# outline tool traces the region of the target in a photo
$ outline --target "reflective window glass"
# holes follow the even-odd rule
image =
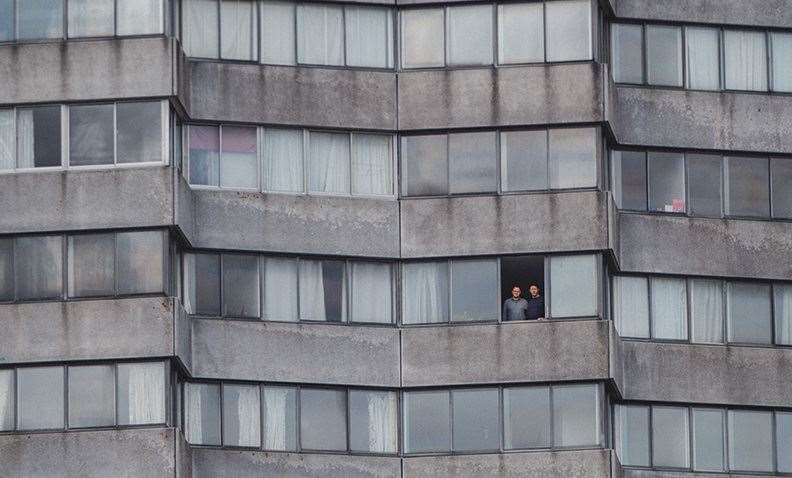
[[[447,9],[447,51],[448,65],[452,66],[459,65],[484,65],[493,63],[493,12],[492,5],[484,4],[482,5],[452,6]]]
[[[347,411],[346,392],[342,390],[301,388],[300,393],[300,431],[301,449],[306,450],[328,450],[343,451],[347,449],[347,432],[346,415]]]
[[[772,319],[770,289],[770,284],[747,282],[728,282],[727,287],[728,334],[729,342],[766,344],[770,344],[772,336]]]
[[[591,2],[587,0],[555,0],[545,3],[546,15],[546,29],[547,61],[552,62],[583,60],[588,60],[592,58],[592,37]]]
[[[555,318],[564,317],[572,317],[593,316],[597,314],[598,305],[597,294],[598,289],[597,256],[591,255],[571,255],[569,256],[551,256],[550,261],[550,299],[551,316]]]
[[[403,281],[402,290],[403,295],[402,312],[402,321],[406,324],[448,322],[449,316],[449,277],[448,262],[409,263],[404,264],[402,274]]]
[[[614,321],[617,329],[622,337],[649,338],[649,314],[648,279],[644,277],[630,276],[614,276],[612,284],[613,306]]]
[[[612,65],[614,81],[618,83],[643,84],[643,29],[641,25],[629,24],[611,24]]]
[[[682,86],[683,82],[682,53],[682,31],[680,27],[653,25],[647,25],[646,30],[646,48],[648,83],[652,85],[673,86]]]
[[[165,246],[165,237],[163,231],[156,230],[152,231],[135,231],[118,233],[116,237],[117,259],[117,288],[119,294],[129,294],[160,293],[165,292],[164,250]]]
[[[149,362],[147,363],[123,363],[117,365],[117,375],[118,425],[137,425],[164,424],[166,420],[166,405],[165,364],[161,362]]]
[[[223,283],[222,287],[223,297],[223,316],[253,318],[259,317],[259,301],[260,297],[258,257],[253,255],[231,254],[222,254],[222,265]]]
[[[727,214],[734,216],[768,217],[770,213],[769,176],[768,159],[755,157],[727,157],[725,165],[726,182],[725,201]]]
[[[324,4],[297,4],[297,57],[299,63],[321,65],[344,65],[344,30],[343,9],[340,5]]]
[[[503,389],[504,415],[504,448],[510,449],[546,448],[552,445],[552,435],[550,415],[550,392],[549,387],[515,387]]]
[[[507,191],[540,190],[548,190],[548,134],[546,130],[538,130],[534,131],[505,131],[500,133],[501,176],[502,190]]]
[[[772,412],[740,410],[728,410],[728,419],[729,466],[731,471],[746,471],[769,472],[773,471],[773,441],[772,418]]]
[[[701,471],[725,471],[724,431],[725,415],[723,410],[715,409],[697,409],[693,408],[693,469]]]
[[[424,136],[401,136],[401,166],[402,196],[423,196],[448,194],[448,135],[428,135]]]
[[[452,312],[451,321],[470,321],[497,320],[499,312],[498,281],[498,262],[494,260],[452,260],[451,270],[452,298],[451,306]]]
[[[507,3],[498,5],[498,60],[499,64],[538,63],[544,61],[544,4],[538,3]]]
[[[26,367],[17,369],[17,430],[64,429],[64,367]]]
[[[686,154],[687,177],[690,213],[697,216],[718,217],[722,216],[722,157],[718,155],[694,154]]]
[[[664,467],[685,468],[689,467],[689,448],[688,408],[678,407],[652,406],[652,447],[653,467]]]
[[[63,32],[64,0],[23,0],[16,2],[17,34],[18,40],[31,40],[53,38],[59,38],[63,36]]]
[[[184,411],[186,424],[185,436],[188,442],[195,445],[221,445],[220,384],[188,383],[185,386],[185,407]]]
[[[260,387],[255,385],[222,384],[222,433],[224,446],[259,447],[261,443],[261,426],[260,421],[261,411],[259,391]]]
[[[611,157],[613,192],[617,207],[628,210],[645,211],[647,207],[647,165],[645,152],[627,151],[611,151]]]
[[[553,396],[553,424],[555,445],[559,447],[570,447],[595,446],[601,444],[599,390],[598,385],[591,384],[555,386],[552,390]]]
[[[346,281],[345,262],[336,260],[299,260],[299,288],[300,318],[304,320],[336,322],[343,322],[347,320]]]
[[[452,390],[453,444],[453,450],[456,452],[498,450],[500,445],[499,389],[477,389],[473,390]]]
[[[614,409],[614,440],[616,450],[622,465],[629,466],[651,466],[650,460],[649,437],[649,407],[645,406],[623,405],[618,404]]]
[[[68,237],[68,288],[70,297],[112,296],[115,292],[115,233],[99,234],[76,235]]]
[[[17,299],[23,300],[60,298],[62,293],[62,240],[60,236],[26,236],[16,238],[14,248],[14,266]]]
[[[68,0],[68,36],[72,38],[77,37],[86,37],[109,36],[114,35],[114,28],[115,0]]]
[[[115,367],[111,365],[94,365],[90,366],[69,366],[68,374],[69,428],[111,426],[115,424],[116,413],[115,398]]]
[[[80,166],[113,164],[115,155],[114,130],[114,105],[109,104],[105,105],[82,105],[69,107],[69,164],[73,166]]]
[[[163,136],[162,129],[162,104],[158,102],[125,102],[117,104],[117,163],[148,162],[161,162],[163,158],[162,153]]]
[[[685,167],[684,156],[680,153],[648,152],[649,206],[649,210],[656,211],[679,213],[686,211],[685,196]]]
[[[17,168],[61,167],[61,106],[41,106],[40,107],[22,108],[17,109],[16,133],[17,137],[16,143],[17,163]]]
[[[439,391],[404,392],[404,441],[405,453],[442,452],[451,450],[450,392],[446,390],[437,390]]]
[[[400,12],[401,23],[402,59],[402,67],[407,68],[420,68],[444,66],[445,62],[444,23],[445,14],[443,8],[430,8],[428,9],[407,9]]]
[[[597,128],[561,128],[549,130],[549,178],[550,188],[555,189],[592,187],[597,186]]]
[[[396,392],[361,390],[349,390],[350,450],[354,452],[373,453],[396,453],[398,449],[398,401]]]

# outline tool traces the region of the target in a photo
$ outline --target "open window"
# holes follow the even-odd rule
[[[534,313],[529,314],[526,318],[531,319],[535,319],[546,316],[544,309],[545,285],[544,256],[516,256],[501,258],[501,303],[512,297],[512,288],[516,286],[520,287],[522,294],[522,298],[528,300],[530,296],[529,289],[531,285],[536,285],[539,289],[539,296],[543,299],[540,305],[541,311],[541,316]],[[502,317],[503,321],[510,320],[506,317]]]

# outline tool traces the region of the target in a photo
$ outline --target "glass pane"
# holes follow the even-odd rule
[[[220,256],[215,254],[185,254],[186,277],[188,288],[186,310],[192,314],[216,316],[220,315]]]
[[[117,20],[118,24],[118,35],[138,35],[163,33],[163,0],[123,0],[117,2],[118,6]],[[201,34],[210,35],[209,31],[203,30]]]
[[[593,187],[597,185],[596,173],[597,143],[597,128],[565,128],[563,129],[550,129],[549,134],[549,171],[550,189]]]
[[[447,12],[448,18],[447,22],[448,36],[448,65],[484,65],[493,63],[493,11],[491,5],[471,5],[467,6],[449,6]]]
[[[258,257],[254,255],[228,254],[222,254],[222,265],[223,283],[222,287],[223,297],[222,301],[223,307],[223,315],[233,317],[258,318],[260,314],[259,301],[260,296],[259,281]]]
[[[500,449],[499,412],[499,394],[498,389],[478,389],[474,390],[452,390],[453,412],[453,448],[454,452],[496,450]]]
[[[597,255],[573,255],[571,256],[554,256],[550,258],[551,302],[551,316],[555,318],[564,317],[570,317],[593,316],[597,315],[597,285],[599,281],[597,271]]]
[[[621,337],[649,338],[649,326],[648,281],[646,277],[623,276],[613,276],[613,307],[614,321]]]
[[[553,387],[553,417],[555,446],[564,447],[595,446],[601,444],[600,429],[600,414],[599,391],[598,385],[591,384],[583,385],[557,386]]]
[[[341,390],[301,388],[300,393],[300,429],[301,449],[306,450],[328,450],[343,451],[347,450],[346,415],[347,410],[346,397],[346,392]]]
[[[451,194],[460,193],[492,192],[497,190],[496,132],[476,132],[474,133],[458,133],[449,135],[449,173],[450,190]]]
[[[14,115],[14,109],[0,109],[0,170],[12,170],[15,166],[16,137]]]
[[[118,377],[118,425],[135,425],[164,424],[166,420],[165,371],[165,366],[163,362],[119,364],[117,369]]]
[[[114,164],[114,105],[86,105],[69,107],[69,165],[76,166]]]
[[[304,191],[303,178],[303,132],[299,130],[273,129],[264,129],[264,154],[266,191],[300,192]]]
[[[528,63],[539,63],[544,61],[544,12],[542,3],[511,3],[498,5],[498,63],[503,64]]]
[[[391,136],[368,134],[352,134],[352,194],[377,195],[393,195],[393,164],[391,158]]]
[[[538,130],[535,131],[500,132],[501,174],[502,187],[504,191],[541,190],[548,190],[547,130]]]
[[[191,125],[189,128],[189,172],[190,184],[195,185],[200,185],[219,186],[219,127],[215,126],[201,126]]]
[[[354,452],[375,453],[396,453],[398,449],[398,401],[396,392],[376,391],[350,390],[349,395],[350,441],[350,450]]]
[[[345,262],[332,260],[299,260],[299,287],[300,319],[307,320],[337,322],[345,322],[347,315]]]
[[[117,256],[117,288],[119,294],[165,293],[164,282],[164,262],[163,253],[165,245],[163,231],[145,231],[118,233],[116,238]]]
[[[657,278],[651,278],[652,337],[659,339],[672,339],[683,340],[687,339],[687,307],[686,284],[685,279]]]
[[[728,90],[768,91],[767,73],[766,32],[757,31],[745,31],[725,30],[724,35],[724,50],[725,86]]]
[[[297,31],[298,35],[297,54],[298,63],[322,65],[344,65],[344,38],[343,7],[335,5],[309,4],[298,4],[297,9]]]
[[[15,410],[14,400],[15,396],[14,373],[14,369],[4,369],[0,371],[0,431],[12,431],[15,425],[14,408]]]
[[[17,430],[60,429],[64,428],[64,372],[63,367],[31,367],[31,368],[17,368]]]
[[[226,59],[254,61],[258,59],[257,47],[258,43],[258,38],[256,16],[256,2],[251,0],[221,0],[221,58]]]
[[[356,322],[392,323],[393,293],[391,264],[371,262],[352,262],[352,320]]]
[[[184,411],[185,417],[186,439],[190,444],[199,445],[221,445],[221,437],[220,384],[186,383],[185,388],[185,407]]]
[[[771,34],[772,56],[772,77],[773,91],[782,92],[792,92],[792,34],[773,32]]]
[[[350,190],[350,136],[346,133],[327,133],[311,132],[309,138],[309,181],[308,188],[309,192],[349,194]]]
[[[12,41],[14,38],[14,0],[0,0],[0,41]]]
[[[266,257],[262,259],[263,303],[263,319],[267,320],[288,321],[297,321],[298,316],[297,301],[298,282],[297,263],[296,259],[286,259]]]
[[[449,284],[448,262],[430,262],[428,263],[408,263],[403,265],[403,288],[402,321],[406,324],[448,322],[449,316],[448,300]]]
[[[792,186],[792,159],[786,158],[771,158],[770,162],[772,182],[772,209],[774,218],[792,219]]]
[[[69,297],[76,297],[109,296],[115,294],[115,237],[114,233],[104,234],[76,235],[68,237],[68,281]]]
[[[716,90],[720,88],[720,63],[719,40],[719,30],[714,28],[694,27],[685,27],[685,41],[687,57],[687,87],[692,89],[711,90]]]
[[[724,411],[715,409],[693,409],[693,440],[694,444],[693,453],[693,468],[698,471],[725,471],[724,432]]]
[[[768,159],[752,157],[726,157],[725,172],[727,178],[726,201],[727,214],[734,216],[749,216],[766,217],[770,216],[769,179]]]
[[[223,384],[222,412],[223,446],[261,447],[261,426],[260,422],[261,412],[259,393],[259,385],[233,385]]]
[[[239,127],[223,126],[221,131],[222,135],[222,155],[220,165],[220,187],[258,189],[257,129],[253,127]]]
[[[499,273],[497,260],[485,260],[453,260],[451,268],[452,274],[451,278],[452,290],[452,321],[469,321],[498,320],[499,304],[498,279]]]
[[[512,449],[544,448],[552,446],[552,432],[550,422],[550,396],[549,387],[518,387],[514,388],[504,388],[503,394],[504,408],[504,449]]]
[[[775,343],[781,345],[792,345],[792,285],[777,283],[773,285],[775,326],[776,328]]]
[[[58,38],[63,36],[63,11],[64,9],[63,0],[25,0],[16,2],[17,26],[17,39],[22,40],[54,38]]]
[[[728,333],[730,342],[747,343],[770,344],[772,335],[772,320],[770,290],[770,284],[746,282],[728,282],[727,287]]]
[[[402,64],[403,68],[420,68],[444,66],[445,62],[444,39],[444,12],[442,8],[431,8],[429,9],[413,9],[401,10],[400,14],[401,20]]]
[[[690,199],[690,212],[695,216],[720,217],[722,213],[722,199],[721,195],[722,183],[722,157],[715,155],[693,154],[686,154],[688,191]]]
[[[653,25],[646,25],[646,39],[648,83],[653,85],[674,86],[682,86],[683,82],[682,69],[682,32],[680,27]]]
[[[653,211],[671,212],[676,213],[685,212],[685,185],[684,156],[680,153],[648,152],[649,204],[649,209]]]
[[[647,174],[646,153],[630,151],[611,151],[613,190],[617,207],[627,210],[645,211],[647,207]]]
[[[31,108],[17,108],[17,122],[16,126],[17,142],[17,168],[52,167],[61,166],[61,106],[44,106]]]
[[[94,366],[70,366],[68,372],[69,428],[87,427],[110,426],[115,425],[115,367],[111,365],[98,365]]]
[[[702,279],[693,279],[689,280],[691,306],[691,317],[692,341],[699,343],[723,343],[723,329],[724,325],[723,316],[724,315],[722,282]]]
[[[624,83],[643,84],[643,50],[642,25],[628,24],[611,24],[612,65],[614,81],[618,83]]]
[[[773,442],[772,417],[771,412],[728,410],[728,424],[729,462],[730,470],[737,471],[746,471],[769,472],[773,471]]]
[[[60,298],[62,293],[62,241],[60,236],[32,236],[30,237],[18,237],[15,241],[15,271],[17,295],[17,299],[23,300]]]
[[[162,162],[162,148],[163,140],[161,116],[162,112],[162,103],[157,102],[145,102],[117,103],[117,163],[148,162]]]
[[[191,0],[183,3],[182,8],[182,20],[183,28],[182,41],[185,52],[189,57],[214,58],[219,58],[219,12],[217,0]]]
[[[393,19],[391,11],[387,8],[346,5],[345,9],[346,45],[346,65],[351,66],[389,68],[393,68]]]
[[[792,472],[792,453],[789,452],[792,450],[792,413],[784,412],[776,412],[776,445],[777,467],[777,472]]]
[[[547,61],[552,62],[583,60],[588,60],[592,58],[592,35],[591,4],[589,0],[565,0],[548,2],[546,4],[547,40]]]
[[[286,451],[296,450],[297,398],[297,392],[295,388],[287,387],[262,387],[263,411],[263,422],[264,436],[263,445],[265,450]]]
[[[401,136],[401,155],[402,195],[407,196],[423,196],[448,194],[448,135],[429,135],[425,136]]]
[[[14,284],[13,251],[13,239],[0,239],[0,302],[9,301],[13,301],[15,297]]]
[[[616,450],[622,465],[629,466],[651,466],[649,444],[649,407],[643,406],[616,405],[614,409],[614,438]]]
[[[689,443],[688,408],[682,407],[666,407],[652,406],[652,446],[653,466],[660,467],[666,467],[685,468],[689,467]]]
[[[79,37],[108,36],[114,35],[114,0],[68,0],[68,37]]]
[[[296,52],[296,36],[295,32],[296,18],[295,6],[294,2],[265,1],[260,2],[261,13],[260,17],[261,27],[261,63],[291,65],[295,64]]]
[[[440,452],[447,452],[451,450],[450,398],[448,391],[408,392],[404,392],[404,441],[405,453]]]

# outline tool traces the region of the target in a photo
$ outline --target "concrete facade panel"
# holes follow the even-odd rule
[[[608,249],[608,219],[606,195],[601,192],[587,191],[558,194],[536,194],[442,198],[401,200],[402,256],[408,258],[485,254],[501,254]]]
[[[708,23],[764,26],[780,27],[785,28],[792,24],[792,7],[789,0],[665,0],[661,1],[653,0],[616,0],[616,10],[618,18],[632,18],[654,20]]]
[[[196,216],[194,195],[192,190],[185,179],[177,173],[174,173],[174,189],[175,193],[174,212],[174,224],[178,226],[179,231],[189,243],[196,243],[196,231],[195,222]]]

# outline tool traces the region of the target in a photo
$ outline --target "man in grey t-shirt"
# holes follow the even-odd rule
[[[528,308],[528,303],[525,299],[521,298],[521,288],[515,285],[512,289],[512,297],[506,300],[503,305],[502,318],[503,321],[521,320],[526,320],[526,312]]]

